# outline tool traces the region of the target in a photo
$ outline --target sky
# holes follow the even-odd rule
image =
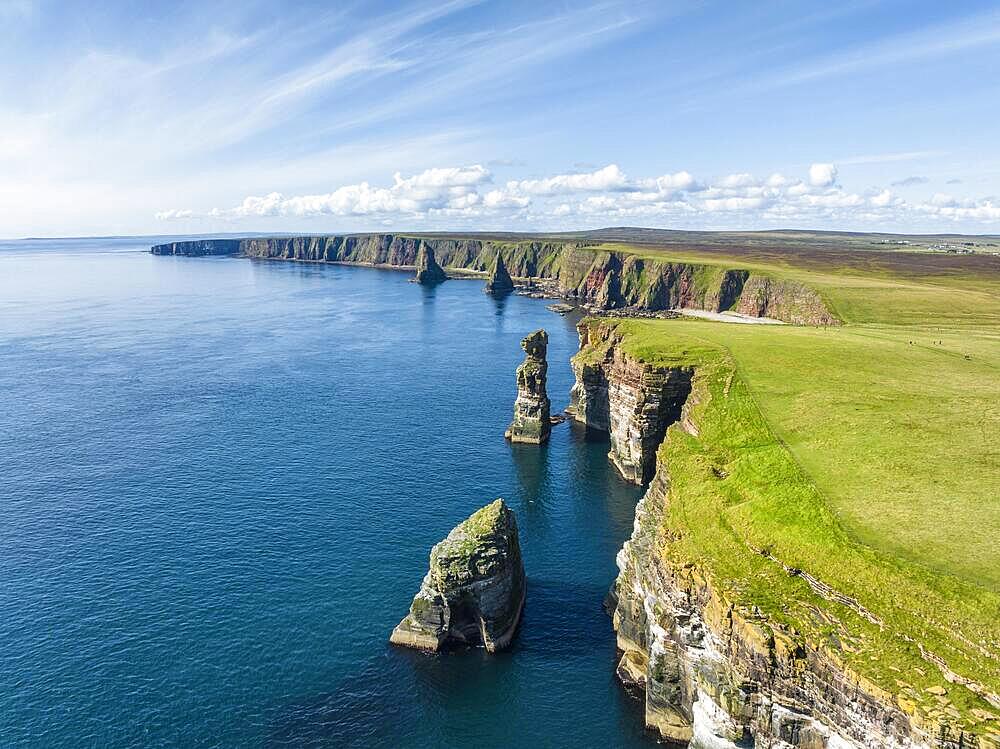
[[[995,2],[740,2],[703,0],[684,2],[425,0],[421,2],[72,2],[0,0],[0,237],[241,232],[330,232],[398,230],[571,230],[623,225],[691,229],[811,228],[867,231],[1000,233],[1000,9]]]

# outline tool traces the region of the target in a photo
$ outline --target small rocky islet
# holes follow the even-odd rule
[[[393,631],[389,641],[394,644],[434,652],[456,645],[482,645],[489,653],[508,647],[516,631],[524,602],[526,584],[515,515],[501,499],[497,499],[455,527],[444,540],[433,547],[428,571],[407,615]],[[540,444],[548,438],[551,426],[549,401],[546,391],[546,356],[548,336],[545,330],[540,329],[525,337],[521,343],[527,357],[517,370],[518,395],[514,407],[514,420],[505,436],[512,441]],[[506,275],[499,253],[492,278]]]
[[[406,616],[393,631],[389,641],[394,644],[434,652],[456,645],[481,645],[490,653],[508,647],[517,629],[525,600],[526,582],[515,515],[501,498],[474,513],[451,531],[445,539],[434,546],[430,555],[429,568]]]

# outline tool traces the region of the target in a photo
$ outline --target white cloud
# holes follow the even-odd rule
[[[891,191],[887,189],[884,189],[869,199],[871,204],[876,207],[883,207],[887,206],[891,203],[893,196]]]
[[[488,208],[494,209],[509,208],[526,208],[530,203],[530,198],[512,195],[503,190],[492,190],[484,196],[484,205]]]
[[[939,193],[934,195],[930,202],[916,205],[917,210],[926,214],[953,221],[970,221],[995,222],[1000,221],[1000,203],[992,198],[959,200],[949,195]]]
[[[189,210],[185,210],[169,209],[171,210],[160,211],[155,214],[155,219],[163,221],[178,220],[187,219],[193,217],[193,211]]]
[[[543,179],[537,179],[507,182],[508,191],[540,195],[568,194],[576,192],[621,190],[628,189],[630,184],[626,176],[615,163],[594,171],[574,174],[563,174]]]
[[[763,180],[748,172],[736,172],[703,182],[684,170],[653,177],[630,179],[615,163],[589,172],[510,181],[502,187],[492,187],[492,174],[482,165],[429,168],[407,176],[397,171],[386,187],[365,182],[342,185],[326,193],[287,196],[278,192],[247,196],[236,207],[199,213],[188,209],[162,210],[155,217],[164,221],[211,217],[231,221],[272,217],[308,218],[325,216],[362,217],[382,225],[438,221],[441,228],[482,227],[486,221],[499,228],[526,228],[556,226],[575,229],[574,221],[585,220],[589,224],[627,222],[664,225],[769,226],[807,225],[844,227],[861,224],[882,228],[885,223],[908,226],[918,217],[942,221],[997,222],[1000,218],[1000,207],[994,199],[961,199],[940,192],[920,203],[909,203],[882,186],[854,192],[837,183],[837,167],[824,162],[811,165],[805,180],[775,172]],[[578,194],[577,202],[566,198]]]
[[[367,182],[340,187],[330,193],[288,197],[274,191],[264,196],[248,196],[237,208],[219,214],[238,218],[254,216],[288,216],[398,214],[421,214],[433,210],[463,210],[475,205],[481,200],[475,187],[490,180],[489,172],[479,165],[468,167],[429,169],[410,177],[395,173],[393,186],[388,188],[373,187]]]
[[[713,199],[709,199],[705,201],[705,208],[710,211],[741,211],[760,208],[765,204],[764,199],[759,197],[729,197],[731,198]]]
[[[489,171],[479,164],[467,167],[437,168],[428,169],[417,175],[405,179],[398,171],[394,176],[394,189],[405,191],[411,191],[419,189],[435,189],[445,187],[462,187],[482,184],[491,181],[491,175]]]
[[[813,163],[809,169],[809,181],[811,185],[818,187],[826,187],[834,184],[837,177],[837,169],[833,163]]]
[[[750,173],[739,173],[737,174],[731,174],[726,176],[719,181],[718,186],[724,188],[736,188],[753,186],[758,183]]]
[[[668,174],[655,178],[654,182],[655,186],[659,192],[667,192],[676,190],[685,191],[691,191],[700,189],[700,186],[692,175],[686,171],[682,171],[672,174]]]

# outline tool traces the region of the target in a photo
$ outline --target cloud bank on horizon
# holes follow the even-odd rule
[[[908,201],[887,188],[873,188],[862,194],[847,190],[837,182],[838,167],[830,163],[814,163],[808,167],[806,180],[775,172],[762,179],[748,173],[729,174],[703,183],[686,171],[632,180],[615,163],[593,171],[554,175],[541,179],[511,180],[495,186],[492,173],[481,165],[431,169],[406,177],[397,172],[391,185],[380,187],[365,182],[342,186],[329,193],[293,196],[272,192],[263,196],[247,196],[236,206],[199,213],[190,209],[169,209],[155,214],[160,221],[194,220],[238,222],[250,218],[368,217],[383,225],[418,225],[430,221],[436,226],[528,226],[552,229],[612,222],[675,226],[730,225],[732,216],[770,225],[800,224],[833,225],[862,221],[874,225],[935,219],[942,222],[989,223],[1000,221],[1000,201],[960,199],[938,191],[928,200]]]
[[[304,1],[280,7],[254,0],[191,5],[0,0],[0,236],[227,231],[360,231],[380,228],[553,230],[627,223],[657,227],[733,229],[787,227],[858,230],[1000,232],[1000,150],[992,123],[1000,119],[1000,98],[990,71],[1000,68],[1000,13],[993,2],[853,1],[824,7],[776,1],[741,5],[721,1],[585,0],[554,5],[524,2],[386,0],[347,7]]]

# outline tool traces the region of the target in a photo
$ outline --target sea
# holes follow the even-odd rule
[[[521,337],[541,327],[549,333],[549,394],[556,414],[568,404],[578,317],[549,312],[546,300],[485,295],[480,281],[450,280],[434,288],[412,284],[407,272],[327,264],[152,256],[148,248],[166,237],[0,241],[0,747],[650,747],[639,704],[615,681],[615,636],[602,603],[616,575],[615,556],[629,535],[641,489],[623,482],[607,459],[608,439],[569,422],[556,426],[547,446],[509,445],[503,434],[511,418]],[[388,639],[421,584],[431,547],[470,513],[501,496],[518,516],[528,588],[521,628],[510,650],[492,656],[473,648],[434,656],[389,645]]]

